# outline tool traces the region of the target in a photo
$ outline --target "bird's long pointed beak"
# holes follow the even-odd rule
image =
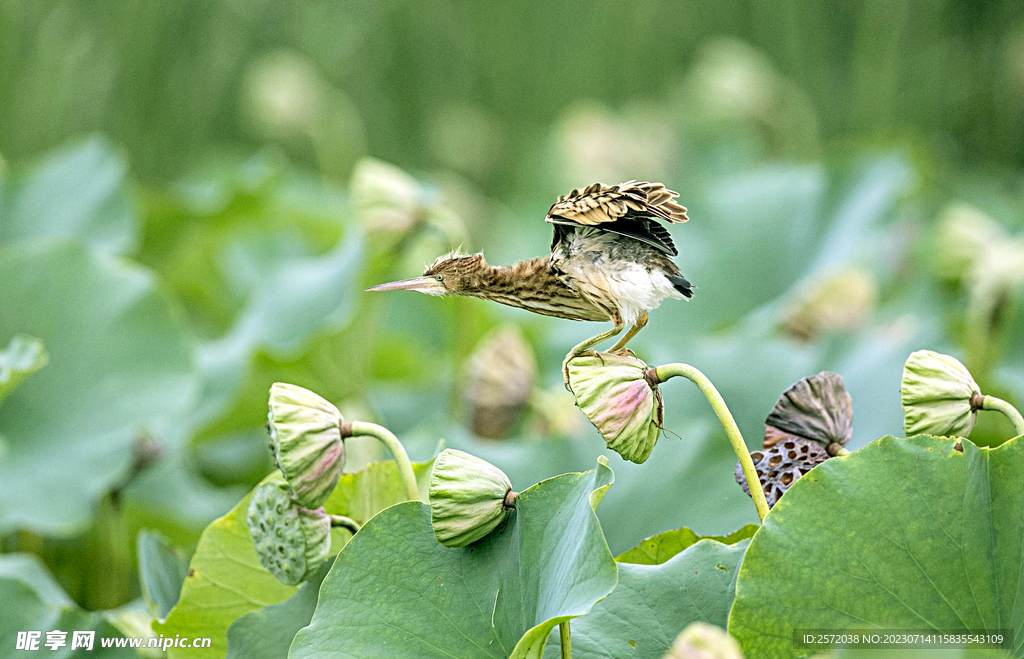
[[[415,291],[432,295],[440,295],[444,293],[445,289],[442,283],[437,281],[434,277],[423,276],[391,282],[378,285],[367,288],[366,291],[382,291],[405,290]]]

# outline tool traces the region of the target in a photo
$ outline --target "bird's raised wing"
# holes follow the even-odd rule
[[[660,183],[628,181],[612,186],[595,183],[583,189],[575,189],[567,195],[560,196],[548,211],[546,221],[553,224],[592,227],[637,239],[674,256],[677,252],[667,231],[659,224],[658,220],[676,223],[688,221],[686,209],[674,201],[679,194],[666,188]]]

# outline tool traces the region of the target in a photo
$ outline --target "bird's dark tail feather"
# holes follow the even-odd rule
[[[693,296],[693,288],[695,288],[684,276],[669,276],[668,278],[673,287],[683,295],[687,299],[691,299]]]

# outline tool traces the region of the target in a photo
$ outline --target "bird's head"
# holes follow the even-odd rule
[[[423,276],[382,284],[368,288],[367,291],[410,290],[436,296],[464,294],[472,289],[478,274],[487,267],[482,254],[466,255],[456,251],[443,255],[426,268]]]

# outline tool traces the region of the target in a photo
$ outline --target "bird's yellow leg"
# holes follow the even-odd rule
[[[571,360],[576,357],[594,352],[592,348],[603,341],[613,337],[620,333],[625,326],[622,324],[615,324],[612,328],[602,333],[588,339],[578,344],[570,350],[563,361],[562,366],[563,381],[567,389],[571,391],[569,384],[568,365]]]
[[[626,344],[647,324],[649,318],[648,314],[644,313],[638,317],[636,322],[624,336],[618,340],[614,346],[608,351],[614,353],[623,352],[630,353],[632,352],[625,348]]]

